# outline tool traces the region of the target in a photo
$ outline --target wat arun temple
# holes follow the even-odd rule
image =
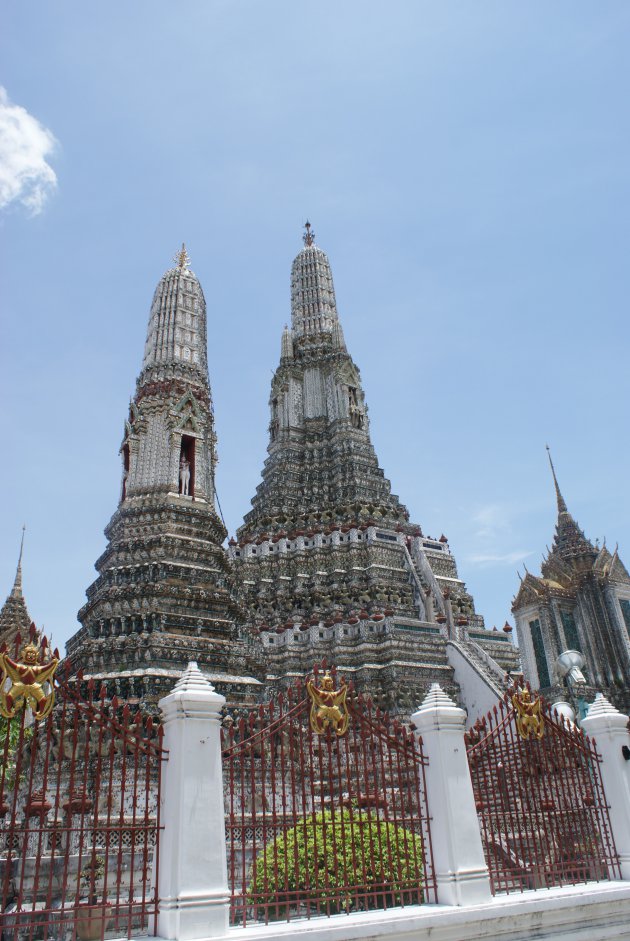
[[[539,580],[530,575],[518,592],[514,609],[523,664],[509,628],[488,630],[461,578],[447,539],[426,536],[391,487],[372,445],[367,407],[358,368],[347,349],[337,307],[330,263],[307,223],[301,248],[291,267],[291,324],[281,333],[280,360],[271,383],[268,455],[250,509],[231,539],[215,507],[216,438],[207,358],[206,302],[184,247],[158,284],[151,304],[143,362],[124,427],[120,501],[105,531],[108,542],[78,617],[81,625],[66,647],[72,670],[105,683],[110,693],[150,706],[169,691],[189,662],[194,660],[233,707],[260,702],[325,659],[390,712],[409,715],[435,681],[477,714],[503,692],[507,678],[523,669],[537,687],[553,689],[561,682],[553,664],[566,647],[583,652],[586,678],[621,702],[630,684],[630,578],[617,554],[593,547],[570,516],[556,482],[559,515],[556,544]],[[0,614],[0,640],[28,619],[18,580]]]

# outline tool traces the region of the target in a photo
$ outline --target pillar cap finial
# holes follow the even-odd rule
[[[303,235],[303,240],[306,247],[310,247],[314,244],[315,234],[312,230],[311,224],[309,220],[307,219],[304,226],[305,231]]]
[[[176,262],[177,266],[180,270],[184,270],[189,268],[190,263],[190,259],[184,242],[182,242],[181,248],[175,255],[173,260]]]

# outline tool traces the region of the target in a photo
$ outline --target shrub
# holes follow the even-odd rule
[[[306,820],[276,837],[255,859],[248,894],[249,904],[270,904],[269,917],[284,917],[287,909],[301,907],[299,900],[305,900],[308,908],[332,914],[354,910],[382,909],[410,902],[419,903],[423,901],[422,889],[423,863],[420,835],[356,809],[341,809],[334,811],[326,810],[309,816]]]
[[[15,779],[18,760],[18,752],[22,717],[18,715],[10,720],[0,715],[0,755],[5,762],[4,775],[4,789],[12,789],[16,783]],[[24,729],[22,736],[22,745],[26,744],[32,737],[34,730],[30,727]],[[23,778],[24,771],[22,771],[20,782]]]

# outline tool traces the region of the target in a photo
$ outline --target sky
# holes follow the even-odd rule
[[[60,647],[72,633],[119,497],[122,426],[140,367],[152,293],[184,240],[208,304],[209,364],[219,442],[218,493],[228,529],[233,534],[250,505],[266,453],[270,378],[278,362],[282,327],[290,319],[289,272],[307,217],[331,262],[346,343],[361,372],[376,451],[393,488],[428,535],[446,535],[487,627],[505,622],[524,567],[536,572],[555,528],[556,508],[545,448],[549,443],[568,507],[591,539],[606,539],[630,565],[628,303],[630,120],[630,3],[621,2],[404,0],[301,3],[270,0],[114,0],[107,4],[2,1],[0,50],[0,240],[2,244],[0,375],[0,599],[12,589],[22,525],[26,524],[24,590],[30,613]]]

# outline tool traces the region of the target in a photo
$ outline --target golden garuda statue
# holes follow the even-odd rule
[[[333,680],[327,669],[321,681],[321,687],[318,688],[312,679],[307,682],[307,690],[311,699],[310,720],[311,729],[317,734],[322,734],[329,728],[340,737],[346,734],[349,723],[349,715],[346,700],[348,688],[343,682],[339,690],[335,690]]]
[[[21,650],[21,663],[13,660],[5,653],[0,653],[0,714],[6,718],[13,718],[19,710],[27,705],[31,707],[36,720],[44,719],[51,711],[55,701],[53,679],[59,660],[54,657],[44,663],[40,663],[40,650],[34,643],[28,643]],[[12,684],[7,688],[8,680]]]
[[[539,696],[532,699],[530,689],[517,690],[512,696],[512,704],[515,710],[517,730],[522,739],[529,740],[531,736],[540,740],[544,734],[544,722],[541,709],[542,702]]]

